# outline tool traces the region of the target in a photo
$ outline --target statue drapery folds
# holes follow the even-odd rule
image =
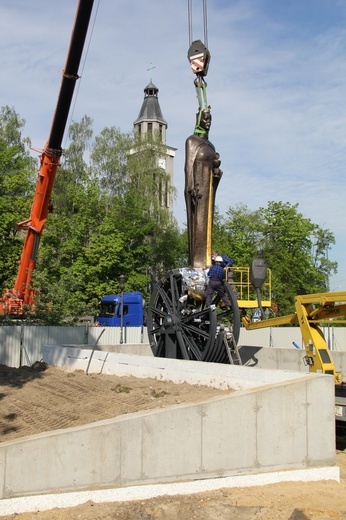
[[[187,215],[188,241],[189,249],[189,265],[196,268],[202,268],[210,264],[212,248],[212,231],[216,192],[222,173],[220,166],[221,162],[213,144],[209,140],[209,131],[211,124],[210,106],[197,114],[197,122],[194,133],[186,139],[185,150],[185,196]]]

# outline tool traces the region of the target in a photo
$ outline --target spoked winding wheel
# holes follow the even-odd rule
[[[236,344],[238,342],[240,330],[240,316],[236,296],[229,284],[225,282],[225,290],[231,311],[223,309],[219,304],[218,297],[214,299],[211,307],[205,307],[205,299],[195,298],[191,292],[186,290],[180,269],[171,271],[161,280],[156,284],[150,300],[147,323],[150,345],[155,356],[161,357],[224,363],[229,362],[222,334],[231,342],[232,335]]]

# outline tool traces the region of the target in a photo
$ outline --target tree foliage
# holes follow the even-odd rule
[[[32,200],[28,196],[34,189],[36,162],[30,157],[29,152],[30,141],[22,136],[21,131],[25,123],[12,108],[5,106],[0,111],[0,229],[0,285],[2,289],[12,285],[18,266],[22,245],[22,236],[18,233],[17,223],[24,221],[29,217]]]
[[[301,214],[298,210],[298,204],[292,205],[288,203],[270,201],[266,208],[260,208],[255,211],[250,211],[245,204],[234,208],[230,208],[224,218],[217,215],[215,225],[216,231],[215,236],[216,242],[214,248],[233,257],[237,266],[249,266],[253,258],[264,258],[272,272],[273,299],[278,303],[280,315],[294,311],[294,300],[296,295],[328,291],[328,278],[337,268],[337,263],[328,260],[328,251],[335,242],[333,234],[328,230],[323,229]]]
[[[167,198],[172,196],[165,170],[159,167],[159,158],[164,156],[165,150],[156,135],[149,135],[144,139],[132,133],[123,133],[115,127],[106,128],[94,139],[91,119],[85,115],[81,121],[72,124],[69,131],[70,140],[57,174],[52,196],[52,211],[49,215],[40,245],[34,277],[34,283],[40,294],[36,309],[45,311],[46,321],[56,322],[96,312],[98,301],[103,295],[120,291],[118,277],[123,274],[127,277],[126,290],[142,291],[147,297],[151,271],[157,279],[168,270],[187,265],[187,241],[186,230],[181,231],[167,209]],[[245,204],[229,208],[225,216],[215,211],[213,237],[213,249],[232,257],[238,266],[248,266],[253,258],[264,257],[272,271],[273,296],[279,306],[281,315],[293,311],[294,296],[328,290],[328,278],[337,268],[337,264],[329,259],[328,252],[335,240],[331,231],[323,229],[301,214],[297,205],[280,202],[269,202],[267,206],[251,212]],[[17,223],[25,220],[29,217],[36,180],[36,162],[29,154],[29,140],[22,137],[23,122],[13,109],[4,106],[0,113],[0,276],[1,290],[13,286],[23,245],[23,237],[17,232]]]
[[[49,305],[60,309],[63,316],[79,316],[96,312],[99,299],[105,294],[115,293],[119,290],[118,276],[125,274],[127,278],[125,290],[137,290],[147,294],[149,278],[148,267],[154,267],[156,274],[173,267],[177,249],[174,245],[179,241],[179,232],[175,222],[160,202],[158,195],[158,185],[167,182],[167,173],[158,167],[158,157],[164,152],[155,137],[139,141],[133,134],[122,134],[117,128],[106,128],[92,141],[92,121],[85,116],[80,123],[74,123],[70,129],[70,145],[66,151],[53,191],[53,202],[54,212],[48,218],[40,249],[35,276],[36,283],[40,286],[41,299]],[[90,159],[87,164],[85,157],[89,154]]]

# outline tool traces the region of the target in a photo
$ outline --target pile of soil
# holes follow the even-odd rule
[[[144,379],[132,377],[122,377],[99,374],[87,374],[82,371],[67,372],[59,368],[37,362],[32,367],[10,368],[0,365],[0,442],[16,439],[20,437],[53,430],[87,424],[93,422],[139,411],[166,407],[173,404],[202,402],[209,397],[230,393],[230,390],[215,389],[205,386],[190,385],[186,383],[180,384],[152,379]]]

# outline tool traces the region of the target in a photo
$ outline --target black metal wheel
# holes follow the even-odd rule
[[[155,356],[182,359],[198,360],[202,361],[207,360],[209,350],[214,341],[217,326],[216,319],[216,314],[211,308],[205,309],[187,306],[186,301],[182,294],[182,278],[178,269],[168,273],[166,277],[156,284],[149,304],[147,324],[150,344]]]
[[[154,356],[172,358],[225,363],[229,361],[225,347],[218,339],[220,326],[227,331],[228,337],[232,334],[237,343],[239,338],[240,322],[237,300],[229,285],[225,283],[225,290],[231,310],[223,310],[216,298],[211,307],[205,307],[205,300],[199,298],[195,299],[190,295],[184,293],[180,269],[176,269],[170,272],[155,285],[149,304],[147,324],[150,343]]]

